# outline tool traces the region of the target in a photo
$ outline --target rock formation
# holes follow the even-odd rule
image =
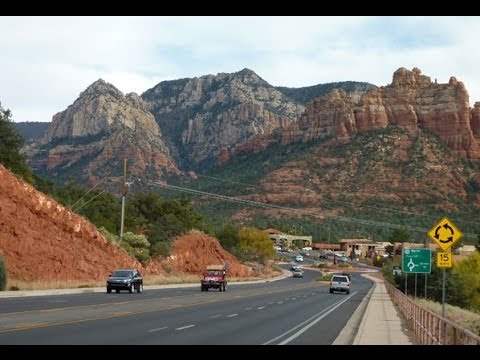
[[[182,168],[195,168],[203,162],[211,160],[216,161],[219,157],[224,158],[227,153],[257,135],[270,134],[276,129],[285,127],[295,120],[304,111],[304,106],[292,100],[269,84],[248,68],[232,74],[205,75],[199,78],[164,81],[142,94],[142,98],[149,104],[149,109],[154,115],[170,145],[174,146],[179,155]]]
[[[124,157],[128,162],[129,175],[139,178],[148,172],[151,177],[160,177],[166,174],[180,174],[163,139],[161,131],[152,114],[147,110],[147,106],[138,95],[131,93],[125,96],[113,86],[100,79],[88,87],[73,104],[64,111],[55,115],[41,144],[26,150],[35,171],[45,168],[51,173],[67,172],[88,158],[89,162],[81,168],[82,177],[90,180],[91,184],[122,174]]]
[[[432,83],[429,77],[422,75],[419,69],[415,68],[411,71],[401,67],[394,73],[392,83],[387,86],[365,92],[357,101],[352,95],[340,90],[335,90],[309,104],[299,120],[285,130],[282,139],[283,144],[299,140],[306,141],[331,136],[335,138],[347,139],[356,132],[384,128],[390,124],[395,124],[410,132],[416,132],[420,128],[427,129],[441,138],[458,156],[468,159],[480,160],[479,136],[479,105],[470,111],[469,102],[469,97],[463,83],[451,77],[448,84],[442,84]]]

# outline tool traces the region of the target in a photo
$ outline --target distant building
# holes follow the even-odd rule
[[[290,248],[290,247],[295,246],[298,248],[302,248],[308,246],[312,247],[312,236],[305,236],[286,234],[276,229],[272,228],[267,228],[269,229],[264,230],[269,236],[272,241],[274,245],[282,246]]]
[[[371,239],[341,239],[337,241],[340,245],[340,250],[344,252],[346,256],[352,258],[356,257],[361,258],[365,257],[370,256],[371,253],[375,251],[376,246]]]
[[[339,251],[340,249],[340,244],[322,243],[314,243],[313,242],[312,247],[314,250],[327,251]]]

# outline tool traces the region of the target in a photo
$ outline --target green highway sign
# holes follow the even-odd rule
[[[421,249],[403,248],[402,251],[402,271],[405,273],[431,273],[431,249]]]

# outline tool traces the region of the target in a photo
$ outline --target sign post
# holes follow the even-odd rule
[[[462,233],[448,218],[444,217],[432,227],[432,229],[426,234],[444,251],[437,254],[437,267],[443,268],[442,281],[442,317],[445,317],[445,297],[446,269],[452,267],[451,253],[446,251],[449,249],[457,242],[458,242],[463,235]]]

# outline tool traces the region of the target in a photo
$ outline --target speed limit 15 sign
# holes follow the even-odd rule
[[[451,268],[452,266],[452,253],[448,252],[438,252],[437,255],[437,260],[436,264],[438,268]]]

